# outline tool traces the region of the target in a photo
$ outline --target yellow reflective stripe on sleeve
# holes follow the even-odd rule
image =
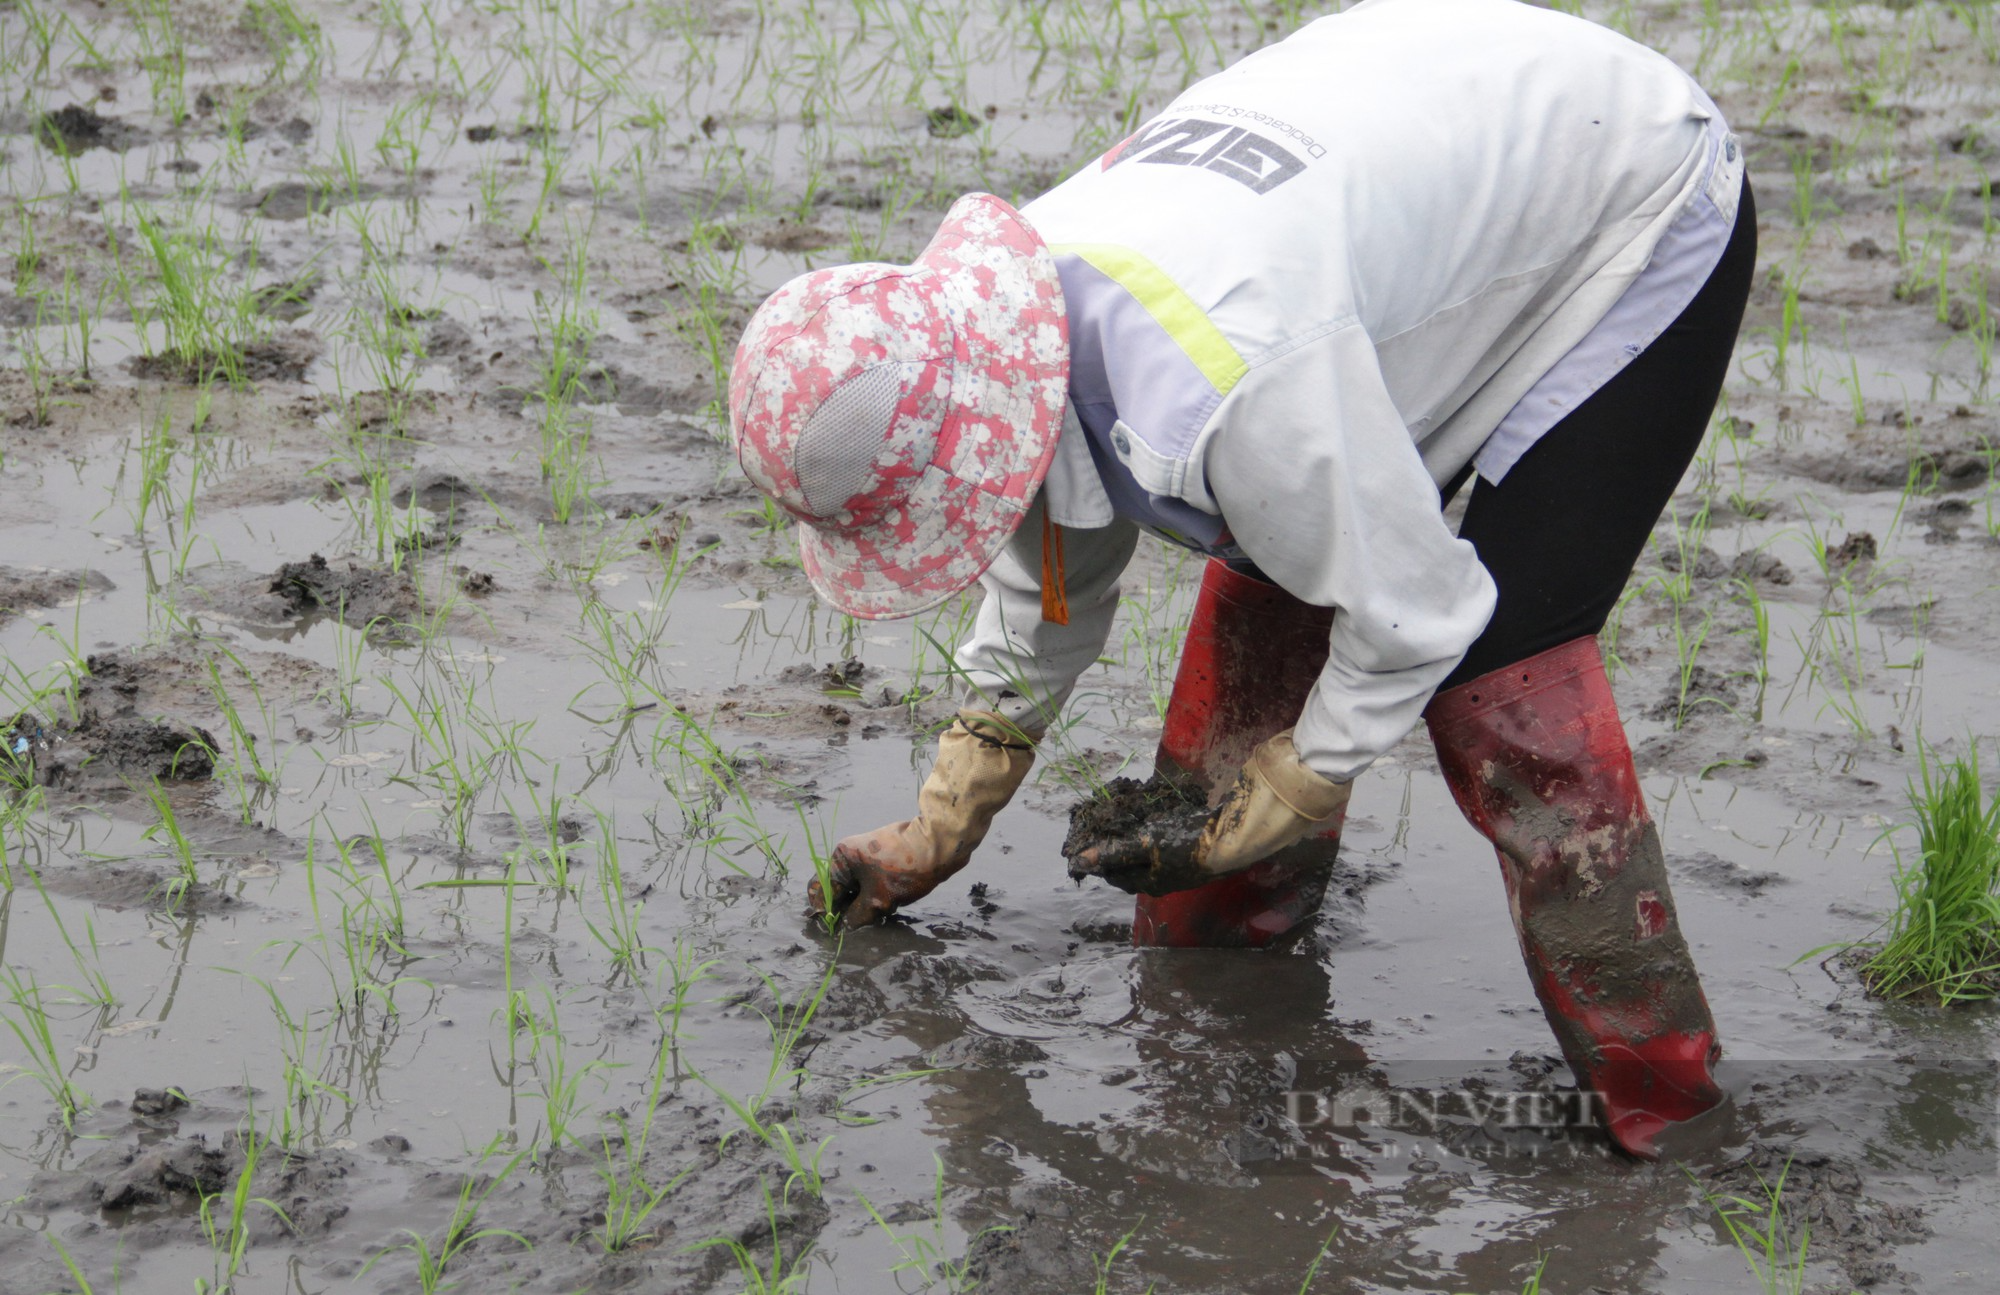
[[[1177,283],[1155,264],[1132,249],[1110,244],[1056,244],[1050,248],[1055,255],[1076,255],[1118,284],[1140,303],[1220,394],[1227,394],[1247,371],[1248,366],[1230,342]]]

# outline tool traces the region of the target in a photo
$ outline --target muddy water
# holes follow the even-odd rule
[[[730,336],[760,289],[809,264],[911,250],[957,190],[1032,194],[1200,72],[1260,39],[1247,10],[1164,18],[1136,10],[879,10],[564,4],[299,7],[322,24],[317,64],[224,15],[181,26],[182,62],[160,57],[161,30],[65,5],[44,66],[20,5],[0,12],[17,102],[4,115],[13,261],[0,449],[0,713],[46,783],[5,826],[0,1062],[0,1291],[80,1290],[175,1291],[228,1279],[229,1197],[250,1167],[238,1291],[407,1290],[465,1217],[443,1279],[470,1290],[731,1290],[754,1286],[725,1243],[818,1289],[1092,1290],[1110,1253],[1110,1289],[1295,1291],[1324,1246],[1314,1290],[1516,1291],[1545,1255],[1545,1291],[1756,1289],[1700,1194],[1746,1194],[1785,1171],[1790,1224],[1810,1224],[1809,1288],[1984,1290],[1997,1205],[1993,1014],[1876,1004],[1822,947],[1870,935],[1891,898],[1889,841],[1922,740],[1955,752],[2000,730],[1991,404],[1970,275],[1996,268],[1979,179],[1994,170],[1992,36],[1939,5],[1847,10],[1837,41],[1821,8],[1599,14],[1700,68],[1751,149],[1767,263],[1720,423],[1607,641],[1687,931],[1731,1059],[1732,1109],[1689,1135],[1678,1165],[1638,1167],[1495,1112],[1563,1110],[1565,1076],[1514,947],[1492,854],[1459,819],[1420,737],[1363,776],[1321,922],[1284,952],[1133,951],[1128,897],[1064,874],[1064,817],[1080,786],[1145,773],[1194,570],[1144,551],[1111,643],[1062,737],[967,873],[895,926],[829,942],[800,911],[815,849],[908,812],[950,697],[940,660],[967,608],[882,626],[826,615],[716,440],[700,310]],[[246,388],[183,383],[185,364],[126,365],[170,337],[136,216],[215,241],[216,293],[305,284],[259,328]],[[588,344],[569,426],[588,428],[585,501],[569,521],[545,470],[543,379],[561,311]],[[203,781],[108,758],[118,734],[206,733],[220,758]],[[34,122],[78,103],[116,123],[68,159],[34,140]],[[1947,249],[1948,301],[1904,290]],[[100,300],[85,385],[74,302]]]

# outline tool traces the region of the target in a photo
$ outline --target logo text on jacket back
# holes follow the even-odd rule
[[[1244,127],[1194,118],[1160,120],[1139,131],[1105,156],[1102,165],[1105,169],[1128,162],[1197,167],[1231,178],[1262,195],[1304,171],[1306,163],[1278,143]]]

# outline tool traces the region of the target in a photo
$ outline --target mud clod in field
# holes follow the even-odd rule
[[[59,155],[72,157],[91,149],[102,148],[120,151],[133,147],[148,138],[146,133],[112,118],[104,117],[91,108],[73,103],[38,118],[34,134],[43,145]]]
[[[216,740],[206,729],[135,716],[100,719],[91,716],[73,725],[51,725],[25,715],[17,719],[9,731],[18,758],[27,755],[35,782],[52,788],[79,791],[155,781],[201,781],[213,777]],[[30,733],[44,735],[37,741]]]
[[[308,330],[296,329],[244,346],[233,358],[208,353],[190,358],[168,353],[132,357],[127,366],[134,377],[144,380],[177,382],[202,385],[222,375],[253,383],[303,383],[308,370],[321,351],[318,338]]]
[[[414,582],[407,571],[392,571],[366,566],[351,560],[330,564],[321,554],[312,554],[306,561],[283,564],[270,581],[269,592],[281,597],[292,617],[329,613],[355,628],[365,628],[378,621],[402,623],[413,619],[420,609]]]
[[[1642,712],[1645,717],[1652,720],[1683,723],[1693,718],[1728,713],[1739,705],[1741,682],[1737,677],[1698,663],[1690,669],[1684,682],[1678,677],[1669,678],[1659,701]]]
[[[1675,859],[1675,872],[1717,889],[1738,892],[1753,898],[1761,896],[1768,887],[1785,884],[1789,879],[1780,872],[1750,869],[1709,852],[1700,851]]]
[[[43,786],[70,791],[107,790],[137,783],[205,780],[213,776],[215,755],[222,747],[206,728],[150,712],[144,688],[145,667],[111,652],[86,659],[87,673],[78,684],[72,716],[51,717],[22,712],[0,730],[7,757],[26,766],[32,779]]]
[[[115,1211],[168,1203],[178,1195],[195,1201],[223,1190],[235,1173],[235,1157],[199,1138],[191,1138],[149,1148],[134,1146],[111,1148],[91,1185],[99,1208]]]
[[[1027,1039],[976,1033],[967,1033],[932,1051],[927,1058],[927,1064],[939,1068],[1002,1068],[1014,1065],[1049,1060],[1049,1054],[1039,1045]]]
[[[142,1089],[136,1091],[128,1107],[136,1116],[159,1117],[187,1107],[189,1102],[177,1089]]]
[[[0,565],[0,624],[25,611],[53,607],[80,596],[111,591],[115,586],[108,578],[91,571],[30,570]]]
[[[1872,561],[1878,556],[1879,546],[1874,536],[1866,531],[1849,534],[1835,549],[1828,552],[1828,567],[1831,572],[1840,573],[1860,563]]]
[[[1053,1191],[1030,1189],[1024,1191],[1019,1214],[1013,1221],[988,1227],[972,1239],[965,1256],[964,1275],[969,1289],[997,1291],[1023,1290],[1066,1290],[1091,1288],[1095,1276],[1090,1250],[1075,1237],[1075,1211]]]
[[[1838,450],[1811,450],[1782,453],[1785,468],[1803,477],[1851,491],[1902,490],[1914,480],[1920,489],[1959,491],[1976,489],[1990,480],[1992,456],[2000,442],[1992,433],[1981,431],[1954,437],[1930,436],[1914,448],[1880,436],[1870,439],[1856,438]]]

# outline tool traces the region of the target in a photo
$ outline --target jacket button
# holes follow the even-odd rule
[[[1726,141],[1726,159],[1730,162],[1735,162],[1737,155],[1737,144],[1735,139],[1732,137]]]
[[[1130,454],[1130,440],[1124,431],[1118,430],[1113,433],[1112,439],[1115,449],[1121,454]]]

